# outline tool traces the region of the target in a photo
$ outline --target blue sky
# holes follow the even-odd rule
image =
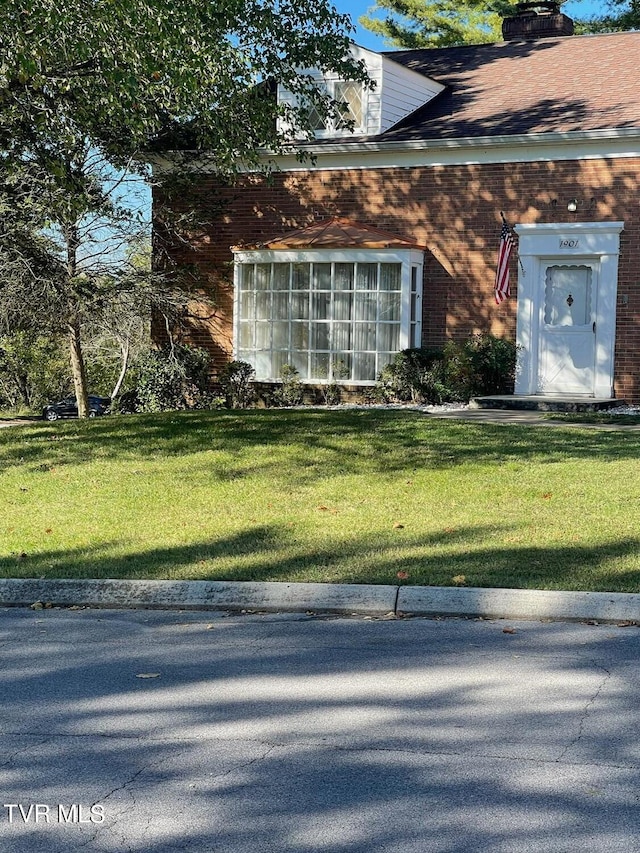
[[[340,12],[350,15],[356,27],[355,33],[352,37],[354,41],[364,47],[374,50],[382,50],[389,49],[382,38],[368,31],[358,24],[358,18],[366,14],[375,4],[374,0],[333,0],[334,5]],[[563,11],[571,17],[589,17],[597,12],[605,9],[607,4],[601,0],[570,0],[563,5]]]

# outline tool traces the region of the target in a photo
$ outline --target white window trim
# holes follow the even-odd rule
[[[411,347],[411,267],[417,267],[417,334],[421,335],[421,320],[422,286],[424,255],[423,251],[415,249],[333,249],[313,250],[233,250],[234,258],[233,352],[234,359],[238,359],[240,326],[240,272],[243,264],[281,263],[394,263],[401,264],[401,306],[399,340],[399,351]],[[341,384],[357,386],[374,386],[377,380],[360,380],[344,379]],[[331,380],[310,379],[302,379],[305,384],[314,385],[323,385]],[[278,379],[265,379],[257,377],[258,382],[276,382]]]

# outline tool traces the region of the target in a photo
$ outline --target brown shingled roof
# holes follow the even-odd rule
[[[371,249],[394,248],[424,248],[414,242],[378,229],[343,218],[333,217],[304,228],[292,231],[280,237],[253,247],[246,246],[241,248],[280,249],[366,248]]]
[[[393,51],[384,54],[396,62],[430,77],[447,87],[442,93],[383,134],[368,140],[391,141],[512,135],[534,133],[584,131],[640,127],[640,31],[432,49]],[[351,137],[353,143],[364,140]]]

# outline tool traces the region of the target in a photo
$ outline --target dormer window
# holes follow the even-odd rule
[[[340,105],[339,109],[344,119],[331,120],[324,117],[313,105],[309,105],[309,123],[311,128],[319,137],[327,134],[332,135],[341,130],[346,130],[351,126],[354,132],[362,132],[364,128],[364,99],[365,95],[362,83],[356,81],[324,80],[317,85],[321,91]]]
[[[420,73],[400,65],[388,57],[352,44],[350,50],[354,59],[364,63],[372,85],[366,87],[360,82],[342,79],[316,69],[304,69],[305,79],[317,87],[319,91],[338,104],[337,115],[333,120],[329,120],[310,103],[302,104],[299,94],[291,92],[278,85],[278,102],[298,113],[303,106],[308,116],[310,129],[318,140],[362,135],[373,136],[384,132],[443,91],[443,85]],[[303,140],[304,136],[299,127],[293,128],[288,117],[283,116],[279,122],[279,130]]]

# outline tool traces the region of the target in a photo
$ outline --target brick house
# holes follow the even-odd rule
[[[483,330],[513,338],[520,346],[515,395],[615,397],[640,404],[640,32],[572,36],[572,22],[553,5],[523,6],[522,13],[504,22],[504,43],[377,53],[353,46],[354,55],[364,60],[377,87],[371,92],[349,81],[319,80],[344,104],[356,126],[352,133],[317,122],[317,139],[299,145],[314,157],[301,162],[293,155],[276,158],[277,168],[270,176],[247,172],[223,188],[213,173],[203,177],[198,190],[202,200],[224,198],[226,205],[211,231],[194,242],[192,257],[216,289],[216,312],[193,328],[192,340],[212,351],[216,370],[233,357],[253,363],[259,381],[277,381],[283,364],[294,364],[304,382],[322,384],[336,375],[347,385],[366,388],[398,350],[412,346],[435,347]],[[493,290],[502,213],[514,226],[520,250],[511,257],[511,298],[497,305]]]

